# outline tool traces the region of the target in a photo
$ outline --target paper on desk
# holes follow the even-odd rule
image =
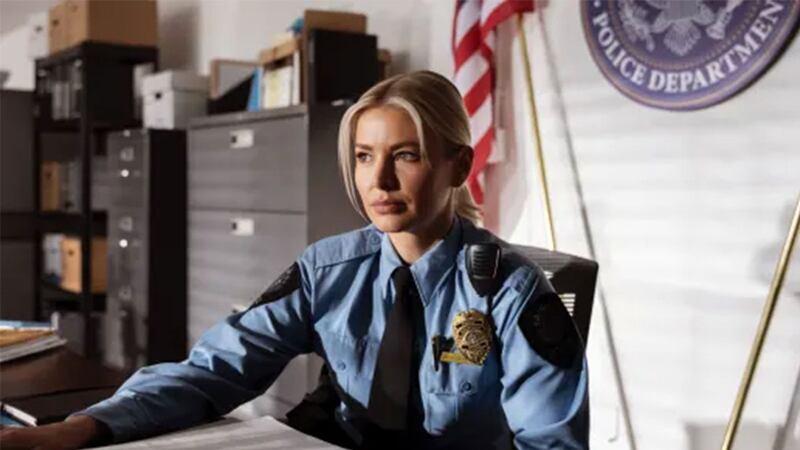
[[[336,449],[340,448],[304,434],[270,417],[266,416],[252,420],[218,425],[204,426],[149,439],[122,444],[96,448],[100,449],[127,450],[159,449],[182,450],[180,449],[203,450],[234,449],[238,450],[257,449],[278,449],[319,450]]]

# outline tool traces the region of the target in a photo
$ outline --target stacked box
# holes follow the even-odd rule
[[[190,118],[205,116],[208,98],[208,81],[206,77],[183,71],[166,71],[145,77],[143,81],[144,109],[143,120],[145,128],[166,129],[183,129],[187,128]]]

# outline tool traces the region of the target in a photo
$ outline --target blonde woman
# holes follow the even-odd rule
[[[110,398],[55,425],[2,432],[3,447],[74,448],[100,440],[124,441],[198,424],[228,412],[265,391],[294,356],[314,352],[326,362],[322,386],[288,416],[291,425],[349,448],[588,449],[588,408],[587,375],[581,343],[574,326],[539,267],[507,250],[494,268],[489,295],[477,280],[468,245],[486,243],[504,244],[478,226],[479,212],[464,184],[472,164],[469,124],[459,92],[446,78],[426,70],[392,77],[371,88],[344,115],[340,126],[339,159],[345,186],[354,206],[371,224],[361,229],[320,241],[310,246],[246,312],[233,315],[207,332],[181,364],[162,364],[140,369]]]

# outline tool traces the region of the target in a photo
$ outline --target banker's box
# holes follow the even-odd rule
[[[208,95],[208,78],[184,71],[165,71],[155,74],[146,76],[142,83],[142,89],[144,100],[143,124],[146,128],[169,129],[184,129],[188,127],[189,119],[206,115]]]
[[[68,291],[79,293],[83,292],[81,280],[82,275],[81,254],[81,240],[77,237],[71,236],[63,238],[61,242],[62,275],[61,284],[61,288]],[[95,237],[92,239],[91,252],[91,292],[96,293],[102,293],[106,291],[107,285],[107,240],[103,237]]]
[[[60,2],[49,9],[48,16],[48,45],[50,53],[54,53],[64,49],[67,47],[66,23],[66,5],[64,2]]]
[[[156,0],[63,0],[50,9],[50,52],[52,53],[89,41],[125,45],[154,47],[158,45],[158,22]]]

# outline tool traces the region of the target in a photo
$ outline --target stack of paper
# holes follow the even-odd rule
[[[341,448],[304,434],[290,427],[279,422],[271,417],[267,416],[243,422],[214,424],[200,427],[190,430],[130,443],[98,448],[112,450],[139,450],[143,449],[198,450],[237,449],[242,450],[289,449],[317,450],[336,449]]]
[[[41,352],[45,350],[64,345],[67,341],[56,334],[53,329],[46,324],[36,325],[28,325],[21,323],[11,323],[7,321],[0,321],[0,363],[24,356]]]

